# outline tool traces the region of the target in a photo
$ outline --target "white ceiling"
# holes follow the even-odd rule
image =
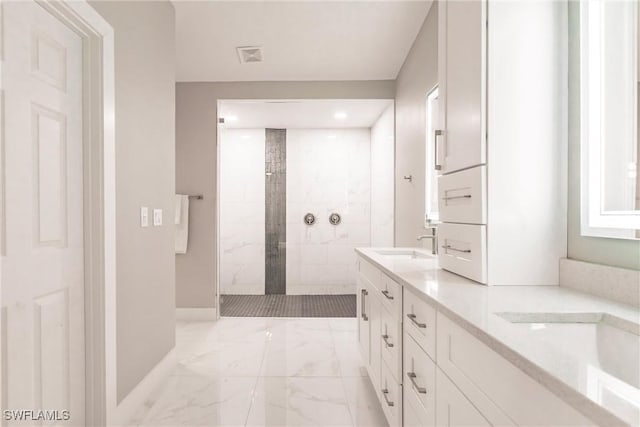
[[[238,128],[285,128],[289,129],[298,128],[309,129],[330,128],[363,128],[372,126],[384,110],[392,104],[393,100],[309,100],[267,101],[262,100],[258,101],[221,101],[218,111],[218,116],[225,118],[225,128],[229,129]],[[343,113],[347,116],[341,119],[335,117],[336,113]]]
[[[173,0],[176,14],[177,81],[280,81],[341,80],[376,80],[395,79],[402,64],[431,6],[432,0],[408,1],[391,0],[379,1],[248,1],[205,1]],[[263,63],[240,64],[236,49],[241,46],[263,46]]]

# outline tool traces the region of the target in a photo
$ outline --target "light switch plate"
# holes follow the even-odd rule
[[[153,212],[153,225],[156,226],[161,226],[162,224],[162,209],[154,209]]]
[[[140,226],[143,227],[148,227],[149,225],[149,216],[148,207],[141,207],[140,210]]]

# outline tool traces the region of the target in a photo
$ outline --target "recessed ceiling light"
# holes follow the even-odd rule
[[[334,114],[334,118],[340,120],[346,119],[347,115],[345,112],[337,112]]]
[[[225,122],[234,122],[238,120],[238,117],[234,115],[229,115],[224,117]]]

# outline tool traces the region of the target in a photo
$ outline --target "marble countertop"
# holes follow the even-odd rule
[[[625,425],[640,426],[640,309],[557,286],[484,286],[439,268],[436,257],[425,251],[415,250],[425,256],[414,259],[388,254],[415,248],[356,248],[358,253],[405,287],[434,306],[502,356],[597,424],[604,426]],[[541,314],[556,316],[554,322],[538,318]],[[527,320],[522,324],[514,321]],[[571,320],[564,323],[557,320]]]

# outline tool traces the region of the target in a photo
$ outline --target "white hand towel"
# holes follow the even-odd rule
[[[181,208],[180,211],[180,219],[179,224],[176,224],[175,229],[175,254],[185,254],[187,251],[188,242],[189,220],[189,202],[188,195],[179,195],[181,200],[180,201]]]
[[[180,224],[181,220],[182,210],[182,201],[183,195],[177,194],[175,196],[174,223],[176,225]]]

